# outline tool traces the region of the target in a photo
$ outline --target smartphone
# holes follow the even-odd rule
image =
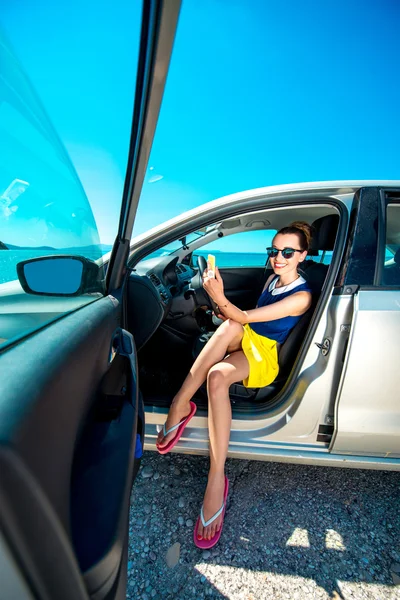
[[[214,255],[210,254],[209,254],[207,258],[208,268],[208,273],[207,271],[208,277],[215,277],[215,270],[216,260]]]

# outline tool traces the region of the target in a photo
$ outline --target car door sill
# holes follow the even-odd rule
[[[242,444],[230,442],[228,452],[228,458],[267,461],[317,466],[385,470],[400,471],[400,458],[389,458],[334,454],[329,452],[328,445],[323,443],[311,445],[297,445],[293,444],[291,448],[287,448],[288,444],[282,444],[270,441],[262,444],[257,443],[253,445],[248,443]],[[208,441],[183,437],[173,450],[176,453],[199,455],[209,455]],[[156,451],[154,431],[151,435],[146,434],[144,449],[150,451]],[[188,430],[189,437],[191,432]]]

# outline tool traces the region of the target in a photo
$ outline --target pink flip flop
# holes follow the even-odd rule
[[[165,454],[169,452],[178,442],[182,435],[185,428],[189,422],[196,413],[197,407],[195,403],[190,401],[191,411],[188,416],[181,421],[176,425],[167,430],[166,430],[164,422],[163,431],[164,437],[173,431],[177,430],[175,437],[171,440],[164,446],[160,446],[156,445],[157,449],[160,454]]]
[[[221,536],[225,514],[226,504],[229,488],[229,480],[225,475],[225,482],[224,497],[222,505],[220,509],[207,521],[204,520],[203,505],[201,508],[200,515],[197,520],[194,530],[194,542],[197,547],[203,550],[209,549],[216,545],[219,540]],[[222,514],[222,521],[221,526],[219,530],[211,539],[207,540],[204,539],[200,540],[197,537],[198,528],[201,520],[204,528],[209,525]]]

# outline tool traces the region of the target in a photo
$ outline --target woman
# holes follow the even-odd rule
[[[225,297],[222,279],[217,268],[214,278],[205,273],[203,277],[204,288],[217,305],[224,321],[206,345],[194,363],[182,386],[174,398],[165,424],[157,439],[157,450],[163,454],[171,450],[180,438],[185,427],[196,411],[196,406],[190,400],[203,382],[207,380],[210,453],[210,469],[203,505],[194,530],[194,543],[201,548],[211,548],[220,538],[229,483],[223,472],[228,449],[231,423],[231,406],[229,396],[229,386],[241,379],[246,387],[263,387],[270,384],[278,374],[278,345],[284,342],[291,330],[311,305],[311,290],[297,271],[298,266],[306,257],[311,238],[311,228],[307,223],[295,222],[277,233],[267,251],[274,274],[268,278],[255,309],[244,311],[236,307]]]

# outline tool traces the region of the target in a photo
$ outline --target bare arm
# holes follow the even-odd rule
[[[216,276],[214,280],[205,276],[204,283],[204,287],[209,294],[218,305],[223,316],[243,324],[255,322],[261,322],[270,321],[290,316],[298,316],[304,314],[311,305],[311,295],[309,292],[301,291],[271,305],[250,310],[244,311],[233,305],[226,297],[223,290],[223,282],[218,270],[216,268]],[[271,281],[269,277],[266,286]]]

